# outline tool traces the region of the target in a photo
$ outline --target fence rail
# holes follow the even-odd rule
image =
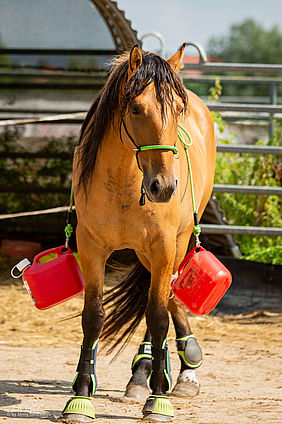
[[[282,196],[282,188],[277,187],[257,186],[247,186],[227,185],[223,185],[215,184],[213,190],[214,193],[229,193],[246,194],[265,195],[269,196],[273,195]],[[68,193],[69,189],[64,187],[43,186],[39,185],[29,184],[25,184],[23,185],[17,185],[13,187],[5,186],[0,186],[0,191],[3,193],[20,193],[24,194],[29,193],[34,193],[38,194],[42,193]],[[45,156],[40,156],[38,157],[50,158]],[[70,156],[68,158],[70,161]]]
[[[55,82],[41,81],[40,83],[36,82],[6,82],[5,84],[1,83],[0,86],[0,90],[4,91],[9,90],[16,90],[20,89],[25,90],[66,90],[70,91],[77,90],[91,90],[95,91],[100,90],[103,86],[106,80],[97,80],[90,83],[85,82],[85,83],[79,82],[81,83],[65,82]]]
[[[225,104],[215,103],[207,103],[207,105],[210,110],[222,112],[226,112],[230,111],[235,112],[247,112],[266,113],[273,114],[278,113],[282,113],[282,105],[269,105],[247,104],[231,104],[223,103]]]
[[[218,143],[217,148],[217,152],[221,152],[226,153],[226,152],[233,153],[237,153],[256,154],[267,154],[278,155],[282,155],[282,147],[278,146],[272,146],[250,145],[219,145]]]
[[[214,186],[213,191],[217,193],[238,193],[242,194],[271,195],[276,195],[281,196],[282,194],[282,188],[278,187],[258,186],[252,186],[236,185],[218,184],[214,184]]]
[[[255,73],[265,73],[282,74],[282,65],[278,64],[257,64],[241,63],[207,62],[205,63],[192,64],[186,63],[184,66],[183,72],[185,75],[185,71],[198,70],[205,72],[232,72]]]
[[[205,224],[201,224],[203,234],[230,234],[247,235],[282,236],[282,228],[276,227],[269,227],[247,226],[227,225]],[[28,217],[49,214],[64,213],[70,208],[66,206],[48,209],[10,214],[4,214],[0,215],[0,221],[3,220],[19,218],[24,218]],[[75,206],[73,208],[75,211]]]
[[[282,156],[282,147],[278,146],[258,146],[236,145],[217,145],[217,152],[225,153],[229,153],[262,154],[270,154],[275,155]],[[46,152],[5,152],[1,151],[0,154],[0,158],[8,158],[12,159],[23,158],[27,158],[40,159],[40,158],[47,159],[55,157],[52,153]],[[59,152],[55,154],[57,158],[68,160],[72,155],[69,153],[63,152]]]
[[[202,232],[205,234],[228,234],[247,235],[251,235],[274,236],[282,236],[282,228],[276,227],[269,227],[247,226],[224,225],[208,224],[201,224]]]
[[[61,56],[68,55],[84,56],[87,55],[91,56],[96,55],[100,56],[103,55],[107,55],[111,56],[117,54],[117,51],[112,49],[48,49],[40,48],[42,49],[22,48],[8,48],[6,49],[0,49],[0,55],[57,55]]]

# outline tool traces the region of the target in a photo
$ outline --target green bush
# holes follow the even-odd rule
[[[77,141],[72,137],[61,139],[42,139],[38,140],[38,145],[33,151],[43,153],[48,153],[52,157],[43,159],[35,158],[10,158],[0,157],[0,187],[10,187],[12,191],[8,193],[4,192],[0,193],[0,209],[1,213],[13,213],[66,205],[68,201],[71,181],[72,161],[72,152]],[[0,153],[13,153],[18,152],[23,153],[27,151],[20,141],[20,137],[18,133],[15,129],[11,129],[0,135]],[[34,186],[44,189],[50,189],[50,192],[35,193],[31,191]],[[62,152],[69,152],[69,160],[59,158],[55,156]],[[13,188],[21,188],[22,187],[23,191],[13,192]],[[51,191],[55,188],[66,192],[61,192]]]
[[[275,177],[275,167],[281,164],[278,157],[273,155],[257,155],[225,153],[217,153],[215,184],[263,185],[268,186],[279,186],[280,182]],[[281,206],[279,196],[253,195],[222,193],[216,195],[221,207],[224,211],[229,224],[236,225],[282,227]],[[239,244],[245,259],[276,264],[282,264],[282,237],[250,236],[242,235],[234,237]],[[282,139],[282,133],[281,128],[277,123],[274,137],[266,144],[273,145],[281,145]],[[225,140],[221,139],[220,143],[232,143],[232,140]],[[222,125],[222,119],[219,124]],[[259,142],[256,144],[263,144]]]

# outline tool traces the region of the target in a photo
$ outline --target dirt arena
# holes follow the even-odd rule
[[[190,318],[191,326],[204,352],[204,362],[197,374],[201,385],[200,394],[190,399],[172,398],[176,413],[172,423],[211,424],[280,423],[282,415],[281,401],[282,393],[281,367],[282,363],[282,312],[273,308],[261,299],[264,308],[247,313],[234,315],[222,314]],[[70,390],[78,358],[82,336],[79,317],[65,322],[61,320],[82,310],[83,301],[82,296],[45,311],[37,311],[22,285],[12,285],[10,280],[3,280],[0,287],[2,312],[0,319],[1,352],[0,357],[1,378],[0,385],[0,422],[11,423],[39,424],[56,422],[66,402],[72,394]],[[111,358],[105,354],[100,346],[97,364],[98,389],[94,400],[97,422],[103,424],[132,424],[140,421],[142,417],[142,404],[123,400],[123,393],[130,376],[130,364],[145,329],[142,325],[131,342],[113,363],[109,363]],[[174,338],[174,333],[171,325],[168,339],[174,382],[176,381],[179,365]]]

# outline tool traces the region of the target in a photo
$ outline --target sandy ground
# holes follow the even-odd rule
[[[197,374],[201,385],[200,394],[193,398],[181,399],[173,398],[175,413],[174,423],[208,424],[251,423],[282,423],[282,410],[281,406],[282,392],[281,368],[282,362],[282,312],[268,308],[263,310],[237,315],[214,315],[189,318],[192,328],[204,352],[204,362]],[[0,322],[1,351],[0,356],[1,379],[0,384],[0,422],[12,423],[39,424],[56,422],[66,402],[71,395],[70,389],[78,358],[82,336],[79,317],[65,322],[62,319],[81,311],[83,303],[82,296],[45,311],[40,311],[35,308],[25,290],[20,286],[13,286],[9,283],[0,287],[2,312]],[[99,386],[94,401],[97,423],[134,424],[142,418],[142,405],[131,401],[124,402],[123,393],[130,376],[130,363],[142,336],[144,329],[141,325],[131,342],[113,363],[109,363],[111,359],[100,346],[97,364],[97,373]],[[174,333],[171,325],[168,341],[172,365],[174,382],[176,381],[179,365],[174,339]]]

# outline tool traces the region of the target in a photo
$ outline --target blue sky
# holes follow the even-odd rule
[[[238,0],[234,1],[226,0],[199,0],[195,1],[183,0],[117,0],[118,6],[126,12],[126,17],[132,21],[133,28],[137,30],[139,36],[151,31],[157,31],[161,33],[165,40],[165,52],[172,53],[185,41],[197,41],[205,47],[210,36],[225,34],[232,23],[241,22],[247,18],[251,17],[268,29],[275,25],[279,25],[281,30],[282,20],[282,0]],[[144,47],[149,48],[149,42],[153,47],[158,46],[158,43],[152,39],[148,38]],[[189,53],[194,54],[194,49]]]

